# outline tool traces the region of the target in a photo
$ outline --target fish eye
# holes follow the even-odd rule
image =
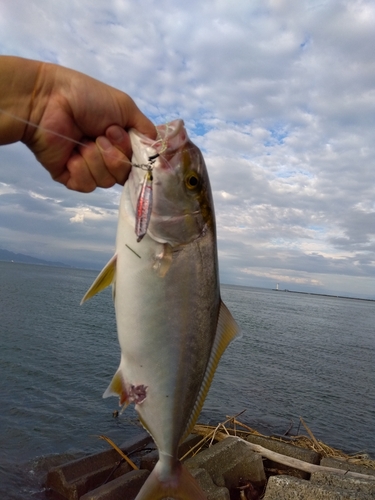
[[[194,172],[190,172],[186,177],[185,179],[185,183],[188,189],[192,190],[199,186],[199,179],[198,175]]]

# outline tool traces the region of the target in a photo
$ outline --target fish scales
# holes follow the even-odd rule
[[[215,220],[212,197],[207,171],[200,150],[190,142],[181,119],[157,128],[160,138],[156,143],[134,131],[130,131],[133,153],[133,163],[143,165],[151,155],[160,154],[152,167],[153,187],[153,202],[146,234],[139,242],[135,229],[137,221],[137,202],[145,179],[141,169],[133,168],[123,190],[120,206],[115,255],[104,269],[85,296],[84,301],[112,282],[121,355],[120,366],[104,396],[119,395],[121,404],[134,403],[142,423],[152,436],[159,450],[159,462],[135,500],[156,500],[168,497],[185,500],[202,500],[206,497],[188,471],[178,462],[177,453],[179,444],[195,423],[202,406],[222,352],[238,332],[238,327],[220,299]]]

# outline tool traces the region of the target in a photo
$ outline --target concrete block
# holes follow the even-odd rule
[[[68,500],[78,500],[84,494],[91,489],[98,487],[106,481],[122,458],[115,451],[110,454],[104,453],[97,457],[89,457],[66,464],[60,467],[55,467],[48,472],[46,483],[46,487],[57,493],[62,497]],[[121,463],[111,477],[116,478],[132,470],[130,466],[126,463]],[[102,463],[98,460],[102,458]]]
[[[149,471],[143,470],[134,470],[114,480],[91,491],[80,497],[80,500],[134,500],[147,478],[149,474]]]
[[[155,466],[159,459],[159,455],[158,450],[153,450],[149,452],[142,456],[140,463],[140,469],[144,469],[149,471],[151,472]]]
[[[316,472],[311,475],[311,483],[323,484],[332,487],[339,488],[343,490],[349,490],[358,493],[367,494],[369,498],[375,498],[375,476],[373,480],[367,480],[365,479],[348,477],[337,474],[325,472]]]
[[[192,448],[201,441],[202,441],[202,436],[198,435],[190,434],[184,442],[180,444],[178,451],[178,456],[180,459]]]
[[[354,464],[347,460],[343,459],[339,459],[328,457],[321,459],[320,465],[327,467],[337,468],[338,469],[350,471],[375,476],[375,470],[362,465]]]
[[[250,435],[245,439],[250,442],[261,446],[275,452],[313,464],[320,464],[320,454],[314,451],[299,447],[292,444],[262,436]],[[284,472],[285,474],[290,475],[304,479],[309,479],[310,475],[309,473],[267,459],[264,463],[264,467],[270,469],[276,469]]]
[[[197,481],[207,496],[207,500],[230,500],[230,495],[228,489],[224,487],[219,487],[214,484],[208,472],[204,469],[199,468],[190,469],[191,474]]]
[[[262,458],[259,454],[252,452],[246,444],[234,438],[229,437],[222,441],[207,449],[202,451],[194,457],[186,460],[185,464],[191,469],[198,468],[204,468],[210,475],[213,481],[216,485],[230,489],[238,486],[240,479],[243,479],[259,483],[265,483],[266,479]]]
[[[103,484],[108,478],[113,471],[112,478],[116,478],[132,470],[130,466],[126,463],[120,463],[121,457],[113,448],[88,456],[51,469],[48,473],[46,483],[46,487],[53,492],[56,492],[59,496],[68,500],[77,500],[87,492]],[[124,443],[120,448],[127,454],[145,446],[151,439],[148,434],[142,432],[141,434]],[[117,468],[116,464],[121,464]]]
[[[146,431],[142,430],[134,437],[127,440],[120,445],[120,449],[126,454],[134,452],[143,448],[148,445],[152,444],[153,447],[153,442],[152,438]]]
[[[159,457],[157,448],[153,444],[154,449],[143,455],[140,462],[140,468],[148,470],[151,472],[155,466],[157,462]],[[183,457],[193,446],[202,440],[201,436],[191,435],[179,446],[178,453],[179,458]]]
[[[269,478],[265,494],[264,500],[369,500],[370,497],[366,494],[358,493],[334,487],[312,483],[302,479],[291,476],[273,476]]]

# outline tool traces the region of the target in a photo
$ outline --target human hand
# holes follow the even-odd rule
[[[122,92],[80,73],[59,66],[44,64],[39,71],[35,95],[43,95],[43,100],[34,99],[35,104],[30,116],[30,121],[38,123],[41,128],[27,127],[23,140],[55,180],[62,183],[71,189],[88,193],[98,187],[111,187],[116,183],[123,184],[127,178],[131,167],[131,147],[129,137],[125,129],[134,128],[151,137],[156,135],[155,127],[140,111],[130,97]],[[85,144],[82,146],[49,132],[49,130]]]
[[[31,94],[26,108],[29,108],[28,123],[15,133],[8,142],[21,139],[34,153],[39,162],[48,170],[53,179],[71,189],[83,192],[91,192],[97,187],[107,188],[117,183],[124,184],[130,171],[131,145],[126,129],[134,128],[152,138],[156,137],[156,130],[154,126],[138,108],[132,99],[124,93],[81,73],[57,65],[15,58],[5,58],[12,63],[12,83],[17,82],[17,72],[19,68],[19,78],[25,80],[28,71],[34,72],[33,90],[23,90],[23,94]],[[17,114],[22,113],[23,107]]]

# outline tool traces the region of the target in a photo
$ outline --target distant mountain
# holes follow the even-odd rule
[[[12,262],[33,264],[49,266],[64,267],[72,267],[60,262],[49,261],[41,259],[36,258],[31,256],[19,253],[15,253],[4,249],[0,249],[0,261]]]

